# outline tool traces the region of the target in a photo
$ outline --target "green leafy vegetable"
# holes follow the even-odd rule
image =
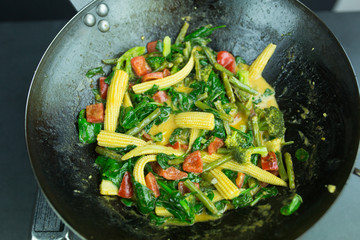
[[[119,162],[119,161],[100,155],[96,158],[95,162],[100,168],[102,179],[108,180],[112,181],[118,188],[126,171],[128,171],[129,163],[128,161]]]
[[[96,75],[102,74],[106,74],[105,73],[102,67],[100,67],[102,66],[98,67],[88,70],[87,74],[86,72],[86,77],[90,78]]]
[[[274,186],[273,186],[269,188],[261,188],[261,190],[255,195],[255,199],[250,203],[250,206],[254,206],[255,205],[262,199],[263,199],[275,196],[278,194],[278,191],[276,187]]]
[[[148,57],[146,58],[146,62],[148,63],[151,68],[151,69],[155,69],[160,68],[160,66],[164,63],[165,59],[165,57],[154,56],[152,57]]]
[[[275,92],[272,90],[268,88],[267,87],[263,94],[263,96],[267,97],[273,95]]]
[[[136,200],[138,210],[142,213],[145,214],[147,214],[151,212],[155,209],[155,198],[153,194],[152,190],[151,190],[137,181],[133,181],[134,191],[137,201]]]
[[[212,27],[211,25],[207,25],[203,27],[201,27],[193,32],[185,36],[184,41],[188,41],[192,39],[200,37],[200,38],[204,38],[207,37],[213,33],[213,31],[219,28],[223,28],[227,26],[225,25],[218,26],[216,27]]]
[[[284,206],[280,209],[280,213],[283,215],[288,216],[292,214],[299,208],[303,201],[300,195],[296,194],[295,194],[290,204]]]
[[[102,128],[102,123],[90,123],[86,121],[85,113],[85,109],[84,109],[80,111],[78,119],[79,140],[79,141],[86,144],[87,144],[96,142],[97,135],[98,135]]]

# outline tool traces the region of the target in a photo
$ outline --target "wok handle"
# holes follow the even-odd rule
[[[97,1],[95,0],[68,0],[72,3],[73,7],[77,10],[75,11],[79,11],[84,7],[92,2]]]
[[[360,169],[356,168],[354,168],[353,174],[354,174],[360,177]]]

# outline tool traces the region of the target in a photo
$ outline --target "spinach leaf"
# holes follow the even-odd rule
[[[207,37],[212,34],[215,29],[222,28],[226,27],[226,25],[216,26],[218,27],[212,27],[211,25],[207,25],[203,27],[201,27],[197,29],[191,33],[185,36],[184,41],[185,42],[190,40],[194,38],[203,38]]]
[[[274,186],[267,188],[261,188],[261,190],[255,195],[255,199],[251,202],[250,206],[254,206],[255,205],[262,199],[264,199],[275,196],[278,194],[278,191],[276,187]]]
[[[242,57],[238,56],[235,57],[236,65],[237,65],[241,63],[246,64],[246,62]]]
[[[147,95],[151,95],[152,96],[153,95],[158,91],[159,87],[158,85],[154,84],[151,89],[147,90],[144,94]]]
[[[116,151],[117,153],[121,155],[125,155],[128,152],[134,149],[135,147],[136,149],[136,145],[129,145],[123,148],[107,148],[110,150]]]
[[[272,90],[268,88],[267,87],[263,94],[264,97],[270,96],[274,94],[275,92]]]
[[[240,208],[242,208],[250,205],[250,204],[253,200],[253,198],[250,192],[250,190],[248,191],[246,190],[243,192],[237,197],[233,199],[232,198],[232,203],[235,209]]]
[[[140,212],[144,214],[147,214],[151,212],[155,209],[155,200],[156,200],[153,194],[152,190],[151,190],[137,181],[133,181],[134,190],[135,196],[137,200],[136,203],[137,203],[137,207]]]
[[[156,160],[163,169],[166,169],[170,167],[169,163],[168,165],[168,160],[176,159],[177,157],[174,155],[169,155],[162,153],[160,153],[156,155]]]
[[[112,181],[115,185],[119,187],[122,180],[123,176],[128,169],[128,161],[121,162],[101,155],[96,158],[95,162],[100,168],[102,179],[108,180]]]
[[[214,129],[211,133],[212,135],[222,139],[225,139],[226,137],[226,132],[224,127],[223,122],[220,118],[215,117],[215,125]]]
[[[218,76],[214,71],[211,71],[207,83],[209,87],[209,91],[208,103],[210,102],[210,104],[219,98],[219,100],[222,100],[226,99],[225,95],[225,91],[224,86],[222,83],[222,82]]]
[[[103,81],[107,84],[110,85],[112,78],[115,72],[114,71],[109,74],[109,76]]]
[[[90,78],[96,75],[100,74],[104,74],[106,72],[104,72],[102,67],[101,66],[99,67],[88,70],[87,74],[86,72],[86,77]]]
[[[176,128],[172,133],[169,139],[169,143],[172,145],[173,145],[177,142],[183,143],[187,143],[190,134],[189,129]]]
[[[85,113],[85,109],[84,109],[80,111],[78,119],[79,140],[79,141],[86,144],[97,142],[96,141],[97,136],[101,130],[102,126],[102,123],[90,123],[86,121]]]
[[[160,52],[162,53],[163,51],[163,42],[160,40],[158,40],[156,44],[155,50],[156,49]]]
[[[171,87],[168,92],[168,94],[171,98],[172,104],[178,109],[184,112],[185,111],[190,111],[194,104],[194,103],[191,98],[189,98],[188,94],[180,92],[175,91],[174,88]]]
[[[299,208],[303,201],[300,195],[296,194],[295,194],[290,204],[284,206],[280,209],[280,213],[283,215],[288,216],[292,214]]]

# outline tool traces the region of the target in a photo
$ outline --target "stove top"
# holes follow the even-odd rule
[[[33,220],[31,231],[32,240],[80,240],[80,238],[71,231],[60,219],[54,212],[48,203],[41,191],[39,189],[37,196],[36,203]]]

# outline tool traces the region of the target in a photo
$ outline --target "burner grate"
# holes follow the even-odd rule
[[[33,220],[32,228],[31,230],[32,240],[80,240],[80,238],[75,235],[61,220],[54,212],[45,198],[40,189],[38,192]]]

